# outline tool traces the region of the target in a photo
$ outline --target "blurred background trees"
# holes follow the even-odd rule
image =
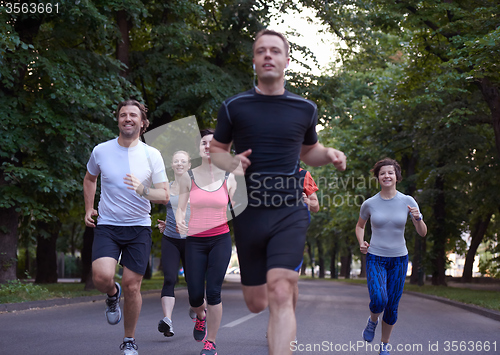
[[[500,104],[498,64],[500,60],[500,5],[492,1],[389,1],[383,0],[297,1],[162,1],[144,0],[108,1],[60,0],[57,13],[7,13],[4,1],[0,1],[0,171],[0,282],[26,276],[26,272],[39,283],[57,282],[57,252],[70,255],[80,252],[88,265],[89,233],[84,234],[82,182],[90,152],[95,145],[117,135],[114,111],[118,102],[130,97],[146,103],[152,129],[186,116],[195,115],[200,127],[215,126],[216,113],[223,99],[252,87],[251,48],[255,34],[274,20],[290,21],[289,12],[306,8],[339,39],[337,47],[322,49],[336,52],[338,60],[315,76],[304,63],[301,70],[287,73],[287,88],[318,103],[321,143],[343,150],[348,158],[348,170],[340,174],[331,167],[309,168],[320,189],[318,196],[323,209],[313,217],[308,236],[306,261],[320,266],[320,275],[349,277],[352,258],[363,262],[354,233],[361,203],[379,190],[369,171],[377,160],[388,156],[399,160],[405,177],[398,190],[417,198],[430,231],[425,239],[418,237],[410,225],[406,234],[412,268],[411,283],[422,283],[425,275],[432,275],[432,283],[444,285],[449,252],[467,255],[463,278],[470,281],[473,261],[480,244],[488,250],[480,268],[486,276],[499,274],[498,239],[500,136]],[[309,48],[291,42],[293,60],[301,63],[303,57],[315,57]],[[155,216],[164,215],[164,208],[155,206]],[[160,234],[154,231],[154,242],[159,246]],[[88,268],[79,271],[84,281]]]

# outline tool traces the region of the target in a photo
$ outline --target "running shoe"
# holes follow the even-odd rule
[[[197,316],[196,318],[196,322],[193,331],[193,336],[196,341],[201,342],[205,340],[206,336],[206,316],[201,321]]]
[[[121,351],[122,349],[122,355],[138,355],[138,353],[137,351],[138,347],[135,342],[135,339],[133,338],[125,338],[123,343],[120,346]]]
[[[165,337],[172,337],[174,334],[173,325],[171,320],[167,317],[166,317],[159,321],[158,328],[158,330],[159,332],[164,334]]]
[[[109,324],[114,325],[118,324],[122,317],[122,313],[119,305],[121,293],[121,287],[119,283],[115,282],[116,287],[118,291],[117,292],[116,296],[110,297],[108,294],[106,301],[106,306],[105,315],[107,320]]]
[[[205,343],[204,347],[201,352],[200,355],[217,355],[216,347],[215,343],[212,342],[207,340]]]
[[[390,353],[388,349],[391,346],[388,346],[388,343],[384,343],[382,342],[380,347],[380,351],[379,355],[390,355]]]
[[[378,323],[378,321],[376,322],[371,321],[371,317],[369,317],[368,320],[367,324],[362,334],[364,340],[368,342],[372,342],[374,338],[375,332],[376,327]]]

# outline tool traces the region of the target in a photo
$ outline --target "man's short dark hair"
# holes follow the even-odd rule
[[[255,44],[259,38],[265,35],[272,35],[277,36],[283,41],[285,49],[286,56],[289,57],[290,50],[290,46],[288,41],[285,36],[281,33],[273,30],[268,29],[264,29],[264,30],[259,31],[256,36],[252,47],[252,52],[256,51],[255,50]]]
[[[119,117],[119,116],[121,108],[125,106],[135,106],[139,108],[141,115],[141,121],[143,122],[143,126],[141,129],[140,135],[144,134],[150,123],[147,117],[147,108],[141,103],[136,100],[131,99],[119,103],[119,104],[116,111],[116,117],[118,121]]]

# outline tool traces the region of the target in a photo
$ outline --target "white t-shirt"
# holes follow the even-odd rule
[[[167,178],[163,159],[160,152],[140,141],[136,146],[129,148],[120,146],[116,138],[95,146],[87,165],[87,169],[90,174],[96,176],[101,175],[101,195],[98,207],[98,216],[97,223],[103,225],[128,226],[151,226],[151,220],[150,216],[151,204],[149,200],[138,195],[134,190],[128,189],[124,181],[126,174],[132,173],[141,181],[143,185],[149,187],[153,184],[166,182]]]
[[[407,219],[410,214],[408,207],[418,207],[417,203],[412,196],[406,195],[398,191],[392,199],[386,200],[381,198],[380,192],[363,202],[360,211],[360,217],[366,221],[370,217],[372,233],[369,245],[368,252],[371,254],[384,257],[396,257],[408,255],[404,234]]]

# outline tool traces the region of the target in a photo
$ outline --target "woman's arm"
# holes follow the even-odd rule
[[[418,234],[423,237],[425,237],[427,233],[427,227],[424,221],[423,222],[423,217],[418,208],[419,207],[411,207],[408,205],[409,212],[410,212],[412,217],[412,221]]]
[[[368,242],[364,240],[364,234],[366,222],[367,221],[359,217],[358,221],[356,225],[355,231],[358,242],[360,246],[360,249],[361,253],[366,254],[369,246]]]
[[[175,213],[176,224],[179,234],[187,235],[188,231],[188,226],[185,220],[186,213],[189,197],[191,186],[191,180],[188,174],[189,173],[185,173],[181,176],[177,180],[179,187],[179,197],[177,209]]]
[[[228,194],[232,205],[234,208],[235,202],[233,199],[233,197],[237,187],[237,183],[234,175],[233,174],[229,174],[227,184],[228,190]]]

